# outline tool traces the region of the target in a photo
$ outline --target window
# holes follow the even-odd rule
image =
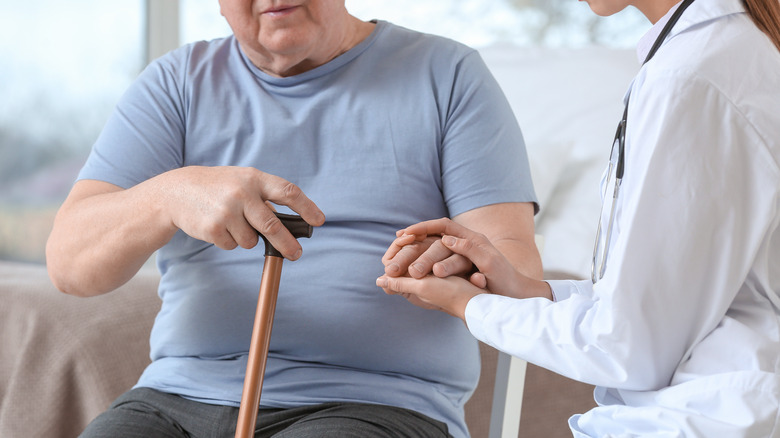
[[[42,261],[44,245],[56,210],[71,187],[74,178],[114,104],[143,66],[143,51],[141,33],[142,2],[138,0],[74,0],[66,2],[41,0],[32,2],[5,2],[0,5],[0,58],[4,59],[0,73],[0,188],[0,258],[27,261]]]
[[[468,0],[396,0],[390,1],[372,0],[347,0],[346,5],[352,14],[364,20],[378,18],[416,30],[445,36],[478,48],[496,44],[505,44],[577,47],[596,44],[614,47],[632,47],[649,26],[639,12],[632,8],[608,18],[597,18],[584,3],[577,3],[573,0],[492,0],[488,1]]]
[[[231,35],[232,31],[224,18],[220,14],[219,5],[216,0],[181,0],[181,41],[185,43],[200,40],[209,40],[225,36]]]

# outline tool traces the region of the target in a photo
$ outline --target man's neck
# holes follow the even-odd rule
[[[252,60],[255,65],[267,74],[277,77],[287,77],[303,73],[325,64],[356,46],[373,32],[376,23],[362,21],[350,15],[347,22],[343,27],[344,31],[333,37],[333,43],[326,45],[334,48],[330,51],[312,55],[307,53],[273,54],[260,54]]]

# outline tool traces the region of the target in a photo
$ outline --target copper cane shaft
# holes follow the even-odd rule
[[[270,342],[271,332],[279,287],[283,258],[274,256],[266,256],[262,276],[256,313],[248,357],[247,367],[237,424],[235,438],[249,438],[254,436],[255,427]]]

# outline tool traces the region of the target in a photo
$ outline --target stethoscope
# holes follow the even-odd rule
[[[605,192],[603,198],[607,198],[607,191],[610,185],[610,178],[614,169],[614,187],[612,191],[612,203],[607,224],[606,234],[603,244],[601,240],[602,222],[601,218],[604,210],[604,201],[602,201],[601,213],[599,220],[594,247],[591,269],[591,277],[593,285],[604,276],[609,244],[613,228],[615,212],[619,190],[624,175],[625,163],[624,155],[628,107],[631,94],[627,97],[623,115],[618,125],[613,141],[607,171],[607,177],[604,187]],[[683,13],[695,0],[684,0],[670,18],[655,41],[642,65],[646,64],[655,54]],[[599,258],[599,251],[603,246],[603,251]]]

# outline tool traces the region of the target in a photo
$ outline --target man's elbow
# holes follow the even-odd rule
[[[100,292],[89,288],[85,286],[89,283],[77,277],[77,271],[73,265],[73,258],[58,252],[50,240],[47,244],[46,249],[46,264],[47,270],[50,280],[56,289],[65,294],[81,297],[87,297],[101,294]]]
[[[47,269],[50,280],[56,289],[63,293],[70,295],[82,297],[91,296],[88,294],[84,293],[83,289],[78,287],[76,282],[60,269],[56,268],[56,264],[52,263],[49,257],[47,257]]]
[[[88,286],[88,282],[78,280],[72,276],[65,275],[50,268],[47,266],[50,280],[56,289],[63,293],[78,297],[91,297],[100,295],[106,293],[106,291]]]

